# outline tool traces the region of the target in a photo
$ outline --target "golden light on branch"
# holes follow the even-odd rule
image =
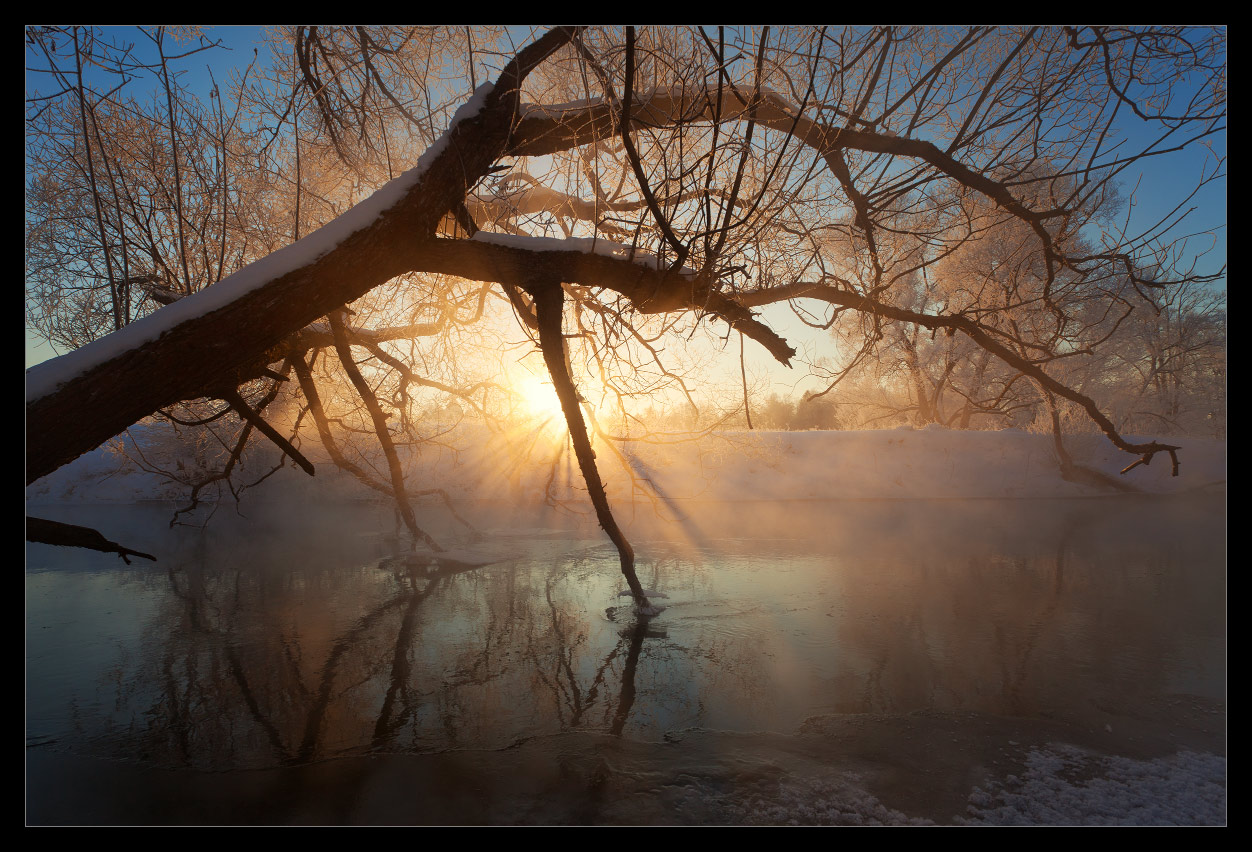
[[[782,365],[796,365],[792,328],[767,323],[758,310],[787,304],[840,363],[812,369],[810,388],[833,396],[844,379],[879,385],[882,414],[857,414],[853,421],[1007,427],[1045,417],[1048,394],[1072,402],[1119,448],[1142,458],[1175,445],[1123,432],[1172,433],[1200,416],[1224,418],[1224,331],[1223,268],[1191,250],[1183,221],[1196,194],[1224,179],[1225,31],[1206,28],[879,28],[555,28],[513,56],[504,31],[472,36],[480,63],[464,63],[464,40],[431,28],[298,27],[274,39],[289,55],[206,107],[160,62],[163,110],[150,111],[77,74],[78,66],[115,67],[118,49],[77,29],[36,28],[28,38],[56,85],[29,100],[28,286],[31,323],[47,339],[82,348],[28,376],[28,477],[36,479],[156,410],[255,383],[308,415],[294,431],[334,442],[334,428],[388,446],[436,441],[452,411],[494,430],[515,396],[530,420],[585,420],[579,463],[596,480],[590,438],[608,433],[585,403],[605,406],[624,422],[664,396],[679,397],[701,423],[754,408],[744,362],[733,406],[701,414],[699,339],[742,337]],[[1209,151],[1194,180],[1157,223],[1133,234],[1117,182],[1188,150]],[[546,372],[567,404],[556,406],[552,386],[491,369],[514,344],[541,338],[541,296],[548,303]],[[400,464],[392,457],[370,487],[402,496]],[[280,382],[272,368],[290,358],[299,382]],[[352,311],[333,335],[324,318],[348,306]],[[431,69],[468,69],[469,81],[432,75]],[[596,506],[606,530],[614,528],[606,504]],[[68,160],[61,140],[82,136]],[[222,443],[245,451],[248,434]],[[165,202],[146,188],[169,186]]]

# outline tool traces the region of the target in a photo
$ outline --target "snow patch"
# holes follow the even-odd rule
[[[730,789],[709,779],[694,779],[674,792],[680,802],[686,800],[690,809],[707,815],[707,822],[733,825],[794,826],[826,825],[841,826],[934,825],[930,820],[913,817],[887,806],[865,789],[865,780],[854,772],[832,773],[820,777],[773,776],[764,769],[759,780],[743,777]]]
[[[1031,751],[1025,772],[973,791],[967,816],[957,821],[966,824],[1019,825],[1223,825],[1227,822],[1226,757],[1189,751],[1149,761],[1096,755],[1065,743]]]
[[[557,238],[479,231],[471,239],[480,242],[529,251],[568,251],[599,255],[623,260],[658,271],[667,271],[671,265],[655,255],[630,246],[599,238]],[[696,275],[697,271],[685,265],[680,272],[685,275]]]

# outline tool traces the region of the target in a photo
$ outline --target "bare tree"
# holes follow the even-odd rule
[[[269,167],[270,183],[286,182],[291,228],[272,247],[296,242],[101,343],[33,369],[28,376],[28,482],[39,478],[156,410],[203,396],[225,400],[252,426],[237,387],[275,380],[293,368],[312,420],[324,403],[311,368],[317,351],[334,351],[384,452],[393,437],[381,400],[406,417],[405,389],[431,382],[469,402],[483,388],[430,379],[401,341],[421,341],[417,328],[474,323],[473,298],[507,305],[545,356],[600,520],[622,555],[622,569],[641,608],[649,606],[600,480],[590,438],[607,436],[585,400],[593,383],[618,404],[660,387],[630,378],[649,363],[665,387],[687,390],[660,342],[701,330],[746,336],[787,365],[794,349],[752,312],[765,304],[791,303],[810,324],[854,326],[858,347],[837,378],[890,345],[902,352],[927,418],[938,419],[943,394],[963,381],[968,414],[986,407],[990,371],[1008,388],[1013,374],[1080,408],[1115,445],[1145,463],[1176,445],[1127,439],[1092,395],[1066,382],[1065,363],[1102,348],[1130,318],[1155,309],[1171,287],[1202,286],[1225,273],[1197,274],[1180,244],[1165,240],[1183,209],[1142,234],[1113,226],[1119,176],[1171,151],[1222,139],[1225,126],[1225,34],[1219,30],[1123,28],[928,28],[552,30],[520,51],[453,113],[413,57],[433,58],[465,32],[293,29],[285,97],[269,93],[271,135],[290,156]],[[922,337],[953,341],[939,378],[923,375]],[[358,351],[378,365],[389,395],[352,376]],[[403,471],[389,461],[384,489],[404,503]],[[465,68],[473,81],[491,40],[483,36]],[[420,151],[416,164],[367,200],[362,198]],[[177,254],[185,258],[200,249],[184,232]],[[1125,138],[1127,120],[1150,132]],[[1220,178],[1221,158],[1198,182]]]

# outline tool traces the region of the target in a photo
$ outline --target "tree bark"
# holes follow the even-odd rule
[[[564,292],[558,279],[539,280],[531,279],[522,285],[532,297],[537,316],[540,347],[563,411],[578,462],[600,525],[618,550],[621,568],[636,604],[641,610],[651,607],[635,572],[633,548],[618,526],[609,505],[606,492],[595,462],[595,454],[590,442],[576,388],[567,368],[562,323]]]
[[[271,364],[270,350],[289,335],[392,278],[421,267],[423,237],[433,236],[441,220],[503,153],[518,110],[520,85],[526,74],[574,35],[574,29],[563,27],[552,30],[524,49],[506,66],[478,113],[463,118],[450,129],[443,143],[402,198],[373,221],[312,262],[278,275],[216,310],[183,321],[154,340],[105,359],[43,396],[27,401],[27,485],[94,448],[157,409],[185,399],[214,395],[213,388],[238,386],[237,372],[259,360]]]
[[[442,552],[443,548],[427,533],[418,526],[408,498],[403,471],[390,434],[387,418],[376,397],[354,362],[340,311],[330,312],[328,317],[339,359],[352,384],[368,410],[380,445],[387,462],[391,481],[391,487],[397,507],[406,526],[415,540],[421,540],[435,552]]]

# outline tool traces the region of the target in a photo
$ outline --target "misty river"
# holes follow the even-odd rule
[[[281,505],[222,506],[206,528],[169,530],[166,505],[50,506],[47,516],[89,525],[160,559],[131,565],[89,550],[26,546],[26,814],[29,823],[857,823],[1116,820],[1100,809],[1127,789],[1141,792],[1137,821],[1224,822],[1226,730],[1226,495],[1152,498],[688,504],[681,519],[662,521],[644,504],[623,519],[640,558],[639,577],[666,609],[652,620],[633,615],[612,548],[589,518],[485,505],[464,508],[478,535],[450,521],[438,533],[497,560],[480,566],[408,552],[387,505],[304,506],[298,521]],[[1032,784],[1049,786],[1072,811],[1031,812]]]

